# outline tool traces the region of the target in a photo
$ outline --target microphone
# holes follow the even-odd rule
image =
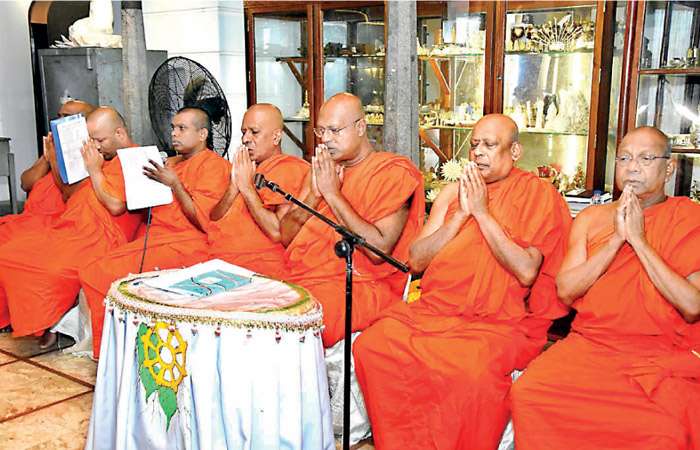
[[[164,151],[160,151],[159,154],[160,157],[163,163],[165,163],[168,158],[168,154]]]
[[[254,175],[254,183],[255,187],[259,190],[266,186],[268,182],[267,181],[262,174],[258,173]]]

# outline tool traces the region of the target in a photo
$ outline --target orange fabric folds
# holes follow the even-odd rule
[[[105,209],[97,198],[90,182],[86,180],[67,202],[65,213],[55,220],[50,228],[23,232],[0,248],[0,281],[3,289],[0,293],[0,309],[7,304],[15,336],[24,336],[39,332],[54,325],[66,311],[74,305],[79,289],[78,268],[91,259],[99,257],[108,251],[127,242],[132,236],[142,216],[126,213],[115,218]],[[108,191],[121,200],[125,199],[122,170],[119,160],[115,158],[104,163],[103,169]]]
[[[507,235],[523,248],[536,247],[544,257],[538,278],[531,290],[520,285],[517,279],[495,259],[473,216],[469,218],[455,237],[437,253],[423,275],[421,299],[410,304],[400,303],[387,310],[379,321],[370,327],[357,339],[354,350],[357,376],[363,391],[377,447],[384,449],[496,449],[508,416],[507,394],[511,383],[510,373],[515,369],[524,367],[543,347],[548,321],[565,311],[556,298],[554,278],[562,260],[571,221],[565,201],[552,186],[529,173],[514,168],[505,179],[488,185],[488,208]],[[447,221],[459,206],[456,198],[448,208]]]
[[[241,194],[239,194],[224,217],[212,223],[208,234],[210,257],[222,259],[261,274],[280,279],[284,272],[284,248],[281,243],[275,242],[267,236],[254,220]],[[264,175],[266,179],[276,183],[286,192],[298,197],[310,164],[299,158],[287,155],[276,155],[266,160],[258,166],[256,172]],[[288,203],[281,195],[266,188],[257,191],[264,206],[269,209]]]
[[[143,266],[143,271],[158,269],[179,268],[207,260],[207,235],[192,225],[184,214],[176,198],[170,204],[154,207],[152,213],[152,219]],[[95,357],[99,357],[104,311],[103,301],[112,282],[131,273],[138,273],[143,254],[145,236],[114,249],[88,264],[83,264],[80,273],[80,282],[85,293],[91,312],[93,335],[93,352]],[[229,175],[229,164],[214,152],[206,150],[176,164],[174,170],[192,198],[199,222],[207,229],[209,228],[209,213],[219,200],[227,186]]]
[[[8,215],[0,217],[0,245],[12,239],[18,233],[42,230],[50,226],[51,222],[58,217],[64,212],[66,207],[59,189],[55,184],[51,173],[48,174],[36,181],[30,192],[21,214]]]
[[[365,221],[373,223],[395,212],[405,204],[410,204],[409,215],[402,234],[392,254],[397,260],[404,261],[408,258],[408,248],[423,222],[425,207],[421,174],[407,158],[389,152],[374,152],[356,166],[345,169],[341,191],[353,208]],[[313,217],[308,220],[288,247],[285,255],[288,269],[286,280],[299,284],[310,290],[323,305],[325,329],[323,335],[324,345],[331,346],[344,336],[345,284],[345,262],[334,254],[334,245],[340,239],[336,232],[318,219]],[[358,248],[354,254],[353,291],[353,330],[363,329],[373,322],[384,308],[400,300],[408,276],[386,263],[376,265]],[[329,206],[323,200],[318,208],[320,212],[336,220]]]
[[[512,393],[513,412],[517,449],[559,449],[563,448],[594,449],[630,448],[700,449],[700,414],[697,407],[700,397],[700,353],[700,332],[700,323],[688,324],[655,287],[631,246],[625,243],[606,271],[574,305],[578,312],[569,336],[556,344],[533,362],[523,376],[515,383]],[[684,277],[700,270],[700,207],[686,198],[672,198],[644,210],[646,240],[671,268]],[[614,232],[613,223],[588,238],[587,249],[589,257],[609,241]]]

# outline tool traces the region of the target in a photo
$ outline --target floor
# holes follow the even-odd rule
[[[1,333],[0,338],[0,421],[0,449],[82,449],[85,443],[92,403],[97,365],[90,359],[66,355],[55,349],[46,351],[39,349],[34,338],[13,338],[7,333]]]
[[[0,333],[0,450],[50,449],[55,450],[75,450],[84,448],[91,411],[97,364],[88,358],[82,358],[64,354],[56,349],[48,350],[39,349],[34,338],[13,338],[7,333]],[[353,446],[353,450],[375,450],[370,440]],[[336,448],[341,449],[340,442],[336,441]]]

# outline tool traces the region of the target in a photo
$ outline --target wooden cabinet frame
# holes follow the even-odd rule
[[[249,106],[257,102],[256,93],[254,17],[258,14],[281,13],[289,12],[300,13],[306,13],[307,21],[307,38],[306,73],[302,75],[304,79],[304,90],[309,93],[309,121],[303,125],[305,145],[285,126],[285,132],[296,145],[302,149],[305,159],[310,160],[314,148],[318,141],[313,132],[320,107],[324,101],[324,87],[323,14],[326,9],[336,9],[372,6],[385,6],[385,1],[327,1],[323,2],[313,1],[272,2],[264,1],[244,1],[246,28],[247,68],[247,90]],[[386,26],[385,28],[385,43],[386,41]]]
[[[505,55],[506,12],[516,10],[522,11],[577,6],[596,6],[595,52],[593,66],[586,164],[586,189],[602,189],[604,185],[607,145],[613,42],[616,2],[590,1],[513,1],[505,2],[469,1],[470,10],[486,12],[485,76],[484,90],[484,114],[503,111],[503,79]],[[316,139],[312,131],[320,106],[324,100],[323,38],[322,31],[324,10],[379,5],[384,5],[386,14],[386,4],[382,1],[310,2],[277,2],[245,1],[248,75],[248,101],[251,105],[256,101],[255,68],[254,15],[259,13],[282,12],[306,12],[308,22],[307,33],[308,44],[306,90],[309,94],[310,120],[305,127],[306,147],[304,154],[308,159],[311,154]],[[416,2],[418,17],[443,13],[446,5],[443,1]],[[624,109],[621,101],[620,111],[629,112],[630,101],[636,98],[636,87],[622,83],[627,90],[620,95],[627,103]],[[628,2],[628,15],[636,6],[636,2]],[[626,51],[622,64],[627,63],[630,56]],[[623,65],[623,76],[629,73],[629,67]],[[630,33],[625,39],[634,40],[634,33]],[[388,31],[385,26],[385,43]],[[639,16],[643,21],[643,12]]]

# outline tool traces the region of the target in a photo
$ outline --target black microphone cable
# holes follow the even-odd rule
[[[140,263],[138,272],[140,275],[143,271],[143,267],[145,259],[146,252],[149,233],[151,223],[152,213],[152,207],[148,207],[147,214],[146,228],[144,236],[144,242],[142,252],[142,257]]]

